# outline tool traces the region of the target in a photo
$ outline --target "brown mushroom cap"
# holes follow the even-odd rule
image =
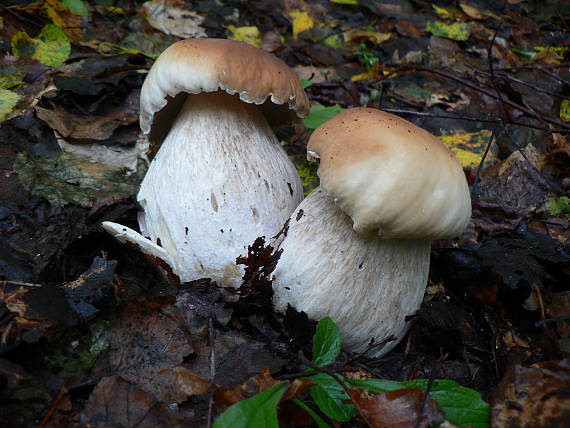
[[[263,104],[262,108],[269,122],[280,123],[291,121],[295,116],[291,110],[301,118],[309,112],[309,101],[295,74],[283,61],[272,55],[243,42],[221,39],[190,39],[177,42],[165,50],[154,63],[142,87],[140,106],[140,122],[143,132],[150,135],[152,141],[161,142],[188,94],[193,94],[223,90],[230,94],[238,94],[241,100],[248,103]],[[266,102],[269,96],[271,102]]]
[[[428,132],[397,116],[378,110],[367,108],[355,108],[341,113],[321,126],[312,134],[307,149],[310,155],[315,152],[321,158],[318,173],[323,189],[335,198],[337,205],[352,218],[354,231],[362,233],[376,231],[382,236],[388,238],[437,239],[454,237],[462,232],[469,223],[471,208],[469,189],[461,166],[451,151],[439,140]]]

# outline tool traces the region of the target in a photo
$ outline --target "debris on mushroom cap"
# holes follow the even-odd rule
[[[436,239],[451,238],[461,233],[469,223],[471,208],[469,189],[461,166],[452,153],[435,137],[426,131],[403,119],[383,111],[367,108],[358,108],[348,110],[336,116],[317,129],[311,136],[307,150],[318,154],[320,161],[318,172],[322,188],[336,199],[338,206],[352,218],[354,231],[362,233],[376,231],[384,238],[407,238]]]
[[[248,103],[264,104],[269,96],[272,103],[283,106],[289,121],[289,109],[294,111],[301,118],[309,112],[309,101],[295,74],[283,61],[272,55],[243,42],[221,39],[190,39],[177,42],[165,50],[152,66],[141,90],[140,117],[141,128],[146,135],[152,132],[157,125],[152,123],[154,116],[170,102],[167,97],[171,100],[182,92],[192,94],[222,90],[230,94],[238,94],[241,100]],[[175,117],[184,100],[179,98],[174,100],[174,111],[169,110],[167,115],[157,115],[156,122]],[[162,128],[167,127],[162,124],[157,124]]]

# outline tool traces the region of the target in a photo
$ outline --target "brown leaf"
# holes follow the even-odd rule
[[[138,119],[136,115],[127,115],[115,114],[108,116],[79,116],[60,110],[51,110],[36,106],[36,110],[37,116],[65,138],[83,139],[104,140],[109,139],[117,127],[123,125],[127,125],[134,122]]]
[[[492,426],[496,428],[519,427],[517,428],[567,427],[570,419],[570,396],[567,391],[570,384],[570,360],[566,359],[559,361],[551,361],[534,364],[528,367],[518,364],[511,365],[499,385],[492,399]]]
[[[211,384],[209,380],[204,378],[181,366],[179,366],[172,370],[176,375],[176,387],[187,396],[200,395],[207,393],[210,389]]]
[[[371,428],[401,428],[416,427],[427,428],[428,426],[441,423],[444,419],[444,412],[437,402],[430,398],[425,391],[419,388],[407,388],[379,394],[371,398],[366,397],[368,393],[354,389],[349,390],[350,395],[361,416]]]
[[[160,312],[148,310],[135,304],[126,305],[126,310],[122,311],[114,322],[110,353],[110,361],[112,369],[122,377],[155,397],[162,402],[177,403],[185,400],[187,395],[177,387],[177,374],[171,369],[180,365],[185,357],[194,351],[184,331],[172,320]]]

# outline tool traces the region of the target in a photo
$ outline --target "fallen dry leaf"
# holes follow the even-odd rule
[[[411,427],[426,428],[429,426],[439,424],[444,421],[444,412],[437,402],[430,398],[425,391],[419,388],[407,388],[399,390],[390,391],[383,394],[379,394],[371,398],[366,397],[366,394],[359,390],[349,389],[350,396],[357,409],[362,417],[371,428],[407,428]]]
[[[492,399],[492,427],[497,428],[508,428],[512,427],[525,428],[560,428],[567,427],[570,419],[570,396],[567,391],[570,384],[570,360],[566,360],[537,363],[527,367],[520,364],[513,364],[508,369]]]

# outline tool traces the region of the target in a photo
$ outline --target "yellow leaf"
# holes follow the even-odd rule
[[[476,8],[470,5],[460,2],[459,6],[463,11],[465,14],[472,18],[477,19],[483,19],[484,17],[482,13]]]
[[[345,41],[350,42],[361,43],[367,41],[377,44],[383,43],[391,38],[392,34],[391,32],[382,32],[362,30],[353,30],[345,33]]]
[[[461,11],[456,8],[455,6],[451,6],[445,7],[432,4],[432,6],[435,11],[437,15],[443,19],[454,19],[461,18],[462,16]]]
[[[61,27],[50,24],[43,28],[38,38],[32,38],[24,32],[20,32],[15,34],[12,39],[12,47],[15,55],[33,58],[48,66],[56,67],[64,63],[67,59],[71,50],[71,46],[69,40]]]
[[[563,99],[560,108],[560,115],[561,119],[567,122],[570,122],[570,100],[566,99]]]
[[[482,156],[484,152],[492,133],[490,130],[483,130],[478,132],[459,132],[448,135],[443,135],[438,137],[456,156],[462,166],[477,166],[480,162]],[[489,152],[486,158],[486,163],[496,160],[493,154]]]
[[[295,40],[299,39],[298,38],[298,34],[302,32],[310,29],[314,27],[314,22],[310,16],[306,11],[295,10],[288,12],[294,22],[292,22],[293,28],[293,35]]]
[[[262,36],[260,30],[255,26],[249,26],[237,27],[233,25],[228,25],[227,28],[232,33],[227,37],[230,39],[241,41],[249,44],[258,48],[260,48],[262,44]]]
[[[22,11],[33,16],[37,16],[50,21],[55,25],[62,27],[70,39],[77,41],[82,40],[81,26],[82,22],[80,16],[73,12],[58,0],[40,0],[33,3],[22,6],[11,6],[10,8],[15,10]]]
[[[436,36],[452,39],[453,40],[464,41],[469,39],[471,31],[470,26],[466,23],[458,23],[458,22],[450,24],[440,21],[428,21],[427,26],[427,30]]]
[[[20,98],[20,95],[8,90],[4,89],[0,89],[0,122],[4,121],[8,116],[16,105]]]

